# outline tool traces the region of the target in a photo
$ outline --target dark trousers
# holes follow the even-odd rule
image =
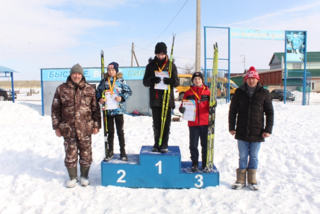
[[[108,116],[107,116],[108,134],[108,140],[109,150],[112,151],[113,151],[114,139],[114,135],[115,131],[114,126],[114,122],[116,125],[117,133],[120,146],[120,151],[125,149],[125,141],[123,125],[124,127],[124,119],[123,114],[118,114],[120,115]]]
[[[160,134],[161,128],[161,119],[162,107],[152,107],[153,126],[154,134],[154,141],[155,139],[154,147],[156,148],[160,148],[159,143]],[[170,130],[171,118],[171,108],[168,108],[166,120],[163,133],[162,142],[161,148],[168,148],[168,143]]]
[[[199,156],[198,147],[199,138],[200,136],[200,140],[202,149],[202,159],[203,165],[205,161],[206,163],[207,150],[207,146],[208,130],[208,126],[193,126],[189,127],[189,135],[190,143],[189,147],[191,155],[191,159],[194,163],[194,161],[198,161]]]

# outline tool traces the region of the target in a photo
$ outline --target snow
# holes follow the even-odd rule
[[[241,190],[233,190],[229,187],[235,180],[236,170],[238,163],[237,143],[228,132],[228,113],[229,105],[220,103],[217,108],[216,122],[215,153],[214,162],[220,173],[220,186],[201,189],[160,189],[128,188],[109,186],[105,187],[101,186],[100,163],[104,156],[103,135],[101,131],[93,137],[93,161],[90,171],[90,185],[84,188],[78,184],[73,190],[64,187],[68,178],[64,163],[64,156],[63,139],[56,137],[52,129],[50,116],[41,116],[41,93],[28,97],[19,95],[15,104],[9,101],[0,102],[0,131],[1,135],[0,160],[0,181],[2,185],[0,193],[0,213],[152,213],[320,213],[320,172],[319,168],[320,158],[319,120],[320,108],[316,105],[305,106],[285,104],[274,100],[275,117],[273,133],[261,146],[257,178],[260,185],[260,190],[253,192],[247,187]],[[153,145],[152,118],[147,116],[133,117],[126,114],[124,127],[128,154],[138,154],[142,145]],[[182,161],[189,161],[188,134],[187,121],[172,122],[169,145],[177,145],[181,147]],[[115,152],[119,153],[118,141],[115,137]]]

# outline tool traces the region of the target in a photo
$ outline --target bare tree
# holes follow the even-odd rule
[[[187,64],[183,67],[179,67],[179,70],[183,70],[184,71],[180,73],[190,74],[194,73],[195,69],[195,64],[192,65],[188,64]]]

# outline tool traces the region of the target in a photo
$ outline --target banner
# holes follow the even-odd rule
[[[231,28],[230,30],[231,34],[231,38],[249,39],[253,39],[272,40],[285,40],[285,31],[275,30],[270,30],[252,29],[245,29],[235,28]]]
[[[286,46],[285,44],[286,50],[286,58],[287,62],[302,62],[304,61],[304,57],[306,50],[306,45],[305,47],[306,41],[306,37],[305,39],[306,32],[304,31],[286,31]]]
[[[57,68],[55,69],[41,69],[42,71],[42,81],[61,81],[65,82],[70,73],[70,69],[63,69]],[[123,78],[126,80],[142,80],[144,76],[145,71],[145,67],[133,67],[121,68],[120,66],[119,71],[123,73]],[[87,81],[100,81],[101,79],[101,69],[99,68],[83,68],[84,72],[84,75]],[[104,70],[107,72],[107,69]]]

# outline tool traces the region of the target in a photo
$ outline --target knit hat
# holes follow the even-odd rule
[[[259,79],[259,75],[254,66],[251,66],[247,72],[245,76],[245,81],[249,78],[256,78],[259,82],[260,77]]]
[[[167,47],[165,43],[161,42],[159,42],[155,47],[155,54],[161,54],[159,53],[167,54]]]
[[[111,68],[116,70],[116,73],[120,72],[119,71],[118,66],[119,68],[119,64],[115,62],[111,62],[107,67],[107,69]]]
[[[201,78],[203,83],[204,83],[204,78],[202,73],[200,72],[195,72],[192,76],[191,80],[192,84],[195,77],[200,77]]]
[[[73,66],[70,71],[70,75],[74,73],[79,73],[83,75],[84,75],[84,72],[82,67],[78,64],[77,64]]]

